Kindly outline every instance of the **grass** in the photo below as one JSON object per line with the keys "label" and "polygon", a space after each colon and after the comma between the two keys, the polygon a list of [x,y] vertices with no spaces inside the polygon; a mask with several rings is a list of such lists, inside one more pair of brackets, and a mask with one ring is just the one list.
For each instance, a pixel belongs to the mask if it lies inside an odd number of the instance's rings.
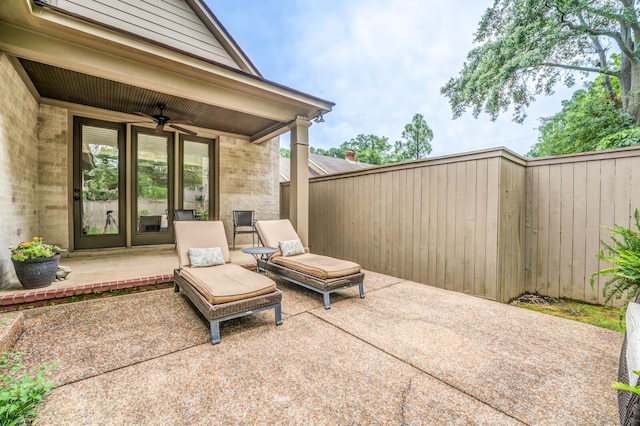
{"label": "grass", "polygon": [[577,321],[620,332],[624,332],[624,313],[619,309],[599,305],[595,305],[568,299],[555,299],[554,303],[548,304],[520,303],[516,306],[527,309],[572,320]]}

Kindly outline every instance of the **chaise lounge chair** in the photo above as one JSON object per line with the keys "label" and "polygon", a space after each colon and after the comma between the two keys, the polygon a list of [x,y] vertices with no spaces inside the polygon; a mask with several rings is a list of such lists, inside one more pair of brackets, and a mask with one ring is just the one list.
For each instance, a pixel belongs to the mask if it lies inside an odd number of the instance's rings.
{"label": "chaise lounge chair", "polygon": [[273,247],[279,250],[268,260],[258,260],[260,267],[286,280],[322,294],[325,308],[330,310],[330,294],[353,286],[359,286],[360,297],[364,299],[364,275],[359,264],[348,261],[310,253],[303,247],[297,234],[289,220],[261,220],[256,222],[256,227],[259,236],[265,247]]}
{"label": "chaise lounge chair", "polygon": [[282,324],[281,311],[282,292],[277,289],[274,281],[265,276],[248,270],[231,262],[228,244],[222,222],[206,221],[175,221],[174,225],[179,263],[179,268],[174,271],[174,292],[182,291],[210,323],[211,340],[214,345],[220,342],[219,322],[274,308],[276,325]]}

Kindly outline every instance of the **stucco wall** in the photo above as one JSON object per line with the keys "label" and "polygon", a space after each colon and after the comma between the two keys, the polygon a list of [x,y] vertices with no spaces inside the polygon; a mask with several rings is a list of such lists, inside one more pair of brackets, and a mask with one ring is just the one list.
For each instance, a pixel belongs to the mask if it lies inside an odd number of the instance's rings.
{"label": "stucco wall", "polygon": [[4,88],[0,97],[0,183],[0,255],[0,288],[5,288],[13,281],[17,281],[10,259],[8,247],[17,244],[38,234],[38,104],[21,80],[5,54],[0,53],[0,87]]}
{"label": "stucco wall", "polygon": [[64,248],[69,248],[68,217],[68,169],[69,165],[68,152],[68,111],[63,108],[45,105],[40,105],[38,119],[39,156],[38,183],[39,205],[39,232],[43,238]]}
{"label": "stucco wall", "polygon": [[[224,223],[229,243],[231,244],[233,235],[232,216],[232,210],[255,210],[257,219],[277,219],[279,215],[279,138],[260,144],[252,144],[246,141],[227,137],[220,137],[219,146],[220,165],[219,182],[220,204],[220,218]],[[236,244],[251,243],[251,235],[237,235]]]}

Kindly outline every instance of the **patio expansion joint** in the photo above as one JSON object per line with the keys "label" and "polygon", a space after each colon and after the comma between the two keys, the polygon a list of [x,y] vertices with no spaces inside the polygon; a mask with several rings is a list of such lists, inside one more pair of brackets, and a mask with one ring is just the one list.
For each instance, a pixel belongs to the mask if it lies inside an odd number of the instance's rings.
{"label": "patio expansion joint", "polygon": [[[391,357],[421,373],[455,390],[504,415],[524,425],[530,426],[530,424],[525,422],[509,413],[499,408],[495,407],[490,403],[479,398],[465,390],[438,377],[431,373],[408,361],[401,358],[393,353],[366,340],[359,336],[352,333],[345,329],[330,322],[311,311],[307,311],[308,314],[354,338],[375,349]],[[411,387],[411,383],[403,390],[402,401],[403,407],[406,403],[405,399]],[[401,413],[404,417],[404,412]]]}
{"label": "patio expansion joint", "polygon": [[57,385],[53,390],[59,389],[69,385],[71,385],[95,378],[114,372],[119,371],[124,369],[168,356],[188,350],[200,346],[208,344],[209,346],[212,340],[208,339],[201,343],[197,343],[169,352],[154,356],[148,358],[115,368],[108,370],[103,371],[99,373],[73,380],[63,384]]}

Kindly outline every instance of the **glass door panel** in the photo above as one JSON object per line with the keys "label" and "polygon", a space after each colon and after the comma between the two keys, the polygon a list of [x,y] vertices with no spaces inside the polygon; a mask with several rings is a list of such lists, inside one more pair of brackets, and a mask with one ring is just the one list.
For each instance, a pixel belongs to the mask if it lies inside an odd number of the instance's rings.
{"label": "glass door panel", "polygon": [[167,132],[157,135],[153,130],[134,128],[133,133],[133,174],[134,188],[133,195],[132,222],[133,226],[132,245],[172,243],[173,238],[173,228],[170,219],[170,213],[173,209],[172,184],[172,140],[173,134]]}
{"label": "glass door panel", "polygon": [[125,231],[123,226],[124,212],[124,185],[123,158],[124,129],[122,125],[80,118],[74,120],[74,187],[73,191],[74,207],[74,247],[80,249],[125,246]]}
{"label": "glass door panel", "polygon": [[195,209],[196,216],[196,220],[208,220],[210,213],[210,158],[211,144],[207,142],[193,141],[182,138],[181,185],[182,209]]}

